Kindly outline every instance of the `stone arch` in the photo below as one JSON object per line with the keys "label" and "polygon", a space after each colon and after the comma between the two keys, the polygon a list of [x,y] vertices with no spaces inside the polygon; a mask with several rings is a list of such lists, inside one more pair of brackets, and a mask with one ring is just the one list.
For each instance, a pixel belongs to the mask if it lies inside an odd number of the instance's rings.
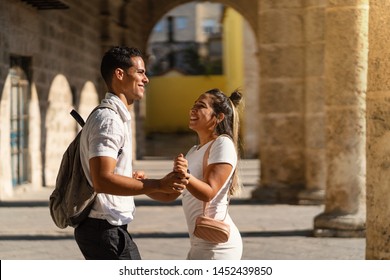
{"label": "stone arch", "polygon": [[[246,19],[256,35],[257,33],[257,2],[249,0],[243,0],[239,1],[235,0],[213,0],[207,2],[215,3],[219,3],[230,7],[237,11]],[[168,3],[164,3],[161,1],[157,1],[155,0],[153,5],[156,6],[155,9],[157,12],[153,17],[151,22],[147,29],[149,35],[153,27],[164,14],[176,7],[180,5],[188,3],[193,2],[193,0],[185,0],[169,1]]]}
{"label": "stone arch", "polygon": [[[11,132],[10,122],[11,114],[11,79],[16,79],[29,82],[26,87],[27,91],[27,98],[26,102],[28,107],[28,134],[26,138],[28,142],[27,170],[28,176],[27,187],[30,189],[35,189],[41,187],[41,178],[40,143],[40,117],[38,97],[35,86],[30,84],[24,71],[19,67],[12,67],[7,76],[1,96],[0,105],[0,148],[3,162],[11,162],[10,132]],[[12,196],[13,192],[11,169],[11,164],[0,164],[0,184],[3,188],[0,188],[0,198]]]}
{"label": "stone arch", "polygon": [[250,27],[248,21],[243,21],[244,29],[249,30],[244,34],[243,43],[245,52],[244,53],[245,57],[244,62],[244,78],[245,100],[245,108],[243,118],[244,119],[242,137],[244,141],[246,156],[250,158],[259,158],[259,149],[258,145],[259,141],[258,123],[260,107],[260,97],[259,90],[260,78],[258,74],[260,71],[260,67],[258,59],[258,48],[256,42],[256,35]]}
{"label": "stone arch", "polygon": [[[147,41],[154,26],[158,22],[160,18],[170,10],[182,4],[194,2],[190,0],[176,0],[168,1],[152,0],[148,1],[138,0],[134,0],[126,3],[122,8],[127,16],[126,17],[122,16],[120,25],[124,27],[122,42],[128,45],[137,45],[141,50],[146,50]],[[258,34],[258,2],[251,0],[211,0],[212,3],[220,3],[230,7],[236,10],[246,19],[256,35]]]}
{"label": "stone arch", "polygon": [[95,86],[92,82],[88,81],[84,84],[84,85],[81,91],[80,98],[80,103],[78,107],[78,112],[86,121],[86,119],[90,113],[99,103],[99,98],[98,93]]}
{"label": "stone arch", "polygon": [[[242,16],[246,30],[250,30],[245,39],[244,55],[248,57],[244,60],[249,63],[243,66],[248,72],[250,71],[250,75],[244,74],[244,88],[251,87],[244,92],[249,95],[251,99],[247,99],[252,109],[243,111],[244,118],[258,118],[259,75],[253,73],[259,73],[259,69],[257,19],[257,8],[258,4],[251,1],[230,1],[222,0],[220,1],[211,1],[209,2],[222,4],[231,8]],[[148,5],[142,1],[137,1],[129,2],[126,8],[128,16],[122,18],[128,20],[120,23],[129,27],[128,45],[139,45],[145,54],[146,52],[148,40],[154,26],[167,12],[176,7],[194,1],[186,0],[170,1],[163,3],[160,1],[149,1]],[[135,38],[131,31],[132,26],[136,26],[137,16],[139,14],[145,15],[148,19],[144,21],[142,25],[144,30],[143,38]],[[251,143],[247,145],[248,149],[245,153],[250,157],[254,157],[258,155],[258,149],[257,136],[251,137],[246,133],[244,137]],[[247,123],[246,130],[254,135],[258,130],[252,128],[258,122],[256,121]],[[142,115],[140,118],[139,114],[143,114],[142,110],[143,106],[137,109],[138,103],[135,107],[137,124],[142,123]],[[143,136],[137,134],[138,144],[141,140]],[[136,150],[143,150],[141,146]],[[248,47],[251,51],[247,52]],[[145,12],[141,12],[144,8]],[[247,70],[251,68],[253,71]],[[146,13],[146,9],[149,11]]]}
{"label": "stone arch", "polygon": [[48,105],[45,122],[46,134],[46,140],[44,154],[44,184],[47,186],[54,186],[60,163],[64,152],[69,144],[74,138],[76,134],[76,123],[69,114],[73,108],[72,103],[72,94],[70,86],[65,76],[60,74],[53,79],[49,92]]}

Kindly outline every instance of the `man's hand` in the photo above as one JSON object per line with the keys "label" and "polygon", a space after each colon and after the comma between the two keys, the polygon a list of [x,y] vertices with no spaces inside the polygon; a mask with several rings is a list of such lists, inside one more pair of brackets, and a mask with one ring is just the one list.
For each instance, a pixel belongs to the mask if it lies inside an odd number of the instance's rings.
{"label": "man's hand", "polygon": [[146,176],[144,171],[134,171],[132,175],[132,178],[139,180],[145,179],[148,177]]}
{"label": "man's hand", "polygon": [[188,183],[188,179],[185,178],[176,172],[170,172],[160,180],[160,186],[159,190],[162,192],[167,193],[182,193]]}

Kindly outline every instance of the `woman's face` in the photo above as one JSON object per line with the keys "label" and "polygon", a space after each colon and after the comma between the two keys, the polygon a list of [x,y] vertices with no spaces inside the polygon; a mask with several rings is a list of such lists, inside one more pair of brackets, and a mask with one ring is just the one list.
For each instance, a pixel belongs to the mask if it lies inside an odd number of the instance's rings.
{"label": "woman's face", "polygon": [[193,106],[190,111],[189,128],[195,131],[209,131],[213,132],[216,124],[216,117],[214,112],[211,106],[212,102],[211,96],[208,94],[202,94],[195,102]]}

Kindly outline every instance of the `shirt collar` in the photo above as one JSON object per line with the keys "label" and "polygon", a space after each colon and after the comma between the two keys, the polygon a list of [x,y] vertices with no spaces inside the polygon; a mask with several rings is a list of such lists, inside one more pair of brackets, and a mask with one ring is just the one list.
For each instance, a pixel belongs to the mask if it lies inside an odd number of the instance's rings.
{"label": "shirt collar", "polygon": [[105,100],[106,98],[109,102],[117,107],[117,110],[123,121],[126,122],[131,120],[131,115],[124,103],[122,102],[118,96],[110,92],[107,92],[105,96]]}

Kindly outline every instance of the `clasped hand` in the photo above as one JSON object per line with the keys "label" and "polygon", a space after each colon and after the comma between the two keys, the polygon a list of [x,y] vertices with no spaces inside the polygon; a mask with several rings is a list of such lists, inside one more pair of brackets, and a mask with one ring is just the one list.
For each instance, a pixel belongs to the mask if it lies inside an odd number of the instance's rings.
{"label": "clasped hand", "polygon": [[[166,193],[182,193],[186,187],[188,183],[189,175],[187,172],[188,168],[188,161],[184,158],[183,154],[179,154],[174,161],[174,166],[173,171],[164,176],[160,181],[160,191]],[[143,171],[135,171],[132,175],[133,179],[142,180],[147,178]]]}
{"label": "clasped hand", "polygon": [[175,192],[182,193],[186,187],[186,186],[189,182],[188,163],[188,162],[183,155],[184,154],[179,154],[174,160],[174,166],[173,171],[167,174],[163,179],[165,179],[167,183],[163,184],[163,185],[167,186],[168,190],[172,190]]}
{"label": "clasped hand", "polygon": [[174,169],[173,167],[174,172],[176,172],[178,176],[182,178],[186,178],[188,180],[190,176],[188,168],[188,163],[187,159],[182,155],[184,154],[180,154],[175,158],[174,163]]}

